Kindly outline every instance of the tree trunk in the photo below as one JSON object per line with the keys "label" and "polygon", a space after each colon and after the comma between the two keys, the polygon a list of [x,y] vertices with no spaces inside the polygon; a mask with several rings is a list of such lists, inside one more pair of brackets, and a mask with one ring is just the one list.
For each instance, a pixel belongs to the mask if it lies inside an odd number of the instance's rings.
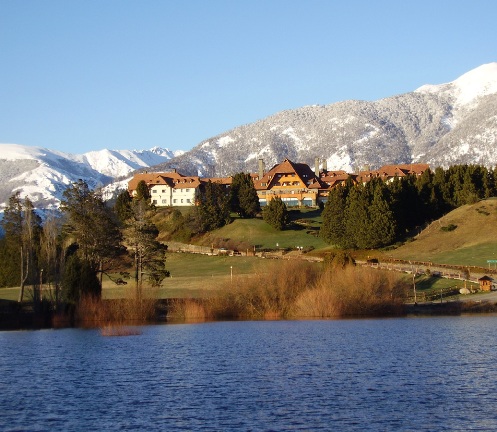
{"label": "tree trunk", "polygon": [[29,267],[29,261],[27,258],[26,266],[26,270],[24,274],[24,250],[22,244],[20,249],[21,255],[21,266],[20,277],[21,275],[20,290],[18,300],[20,304],[23,300],[25,283],[27,279],[28,275]]}

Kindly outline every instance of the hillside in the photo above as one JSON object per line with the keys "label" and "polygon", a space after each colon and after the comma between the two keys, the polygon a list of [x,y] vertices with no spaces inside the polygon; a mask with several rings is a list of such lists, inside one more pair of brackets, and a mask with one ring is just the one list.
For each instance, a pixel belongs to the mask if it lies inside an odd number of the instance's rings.
{"label": "hillside", "polygon": [[157,170],[175,168],[186,175],[222,176],[240,172],[257,171],[258,159],[262,158],[268,169],[285,158],[313,165],[316,157],[325,160],[329,169],[340,169],[353,172],[365,166],[376,168],[386,164],[412,163],[419,162],[428,163],[433,167],[469,163],[493,166],[497,164],[497,63],[489,63],[470,71],[449,83],[434,85],[425,85],[411,92],[374,101],[351,100],[325,105],[314,105],[283,111],[253,123],[240,126],[205,140],[188,152],[158,166]]}
{"label": "hillside", "polygon": [[[408,243],[395,250],[387,252],[386,255],[395,258],[450,264],[465,264],[486,267],[488,259],[497,259],[497,198],[493,198],[470,205],[465,205],[449,213],[440,219],[432,223],[417,236],[414,241]],[[446,231],[451,224],[457,227],[451,231]]]}

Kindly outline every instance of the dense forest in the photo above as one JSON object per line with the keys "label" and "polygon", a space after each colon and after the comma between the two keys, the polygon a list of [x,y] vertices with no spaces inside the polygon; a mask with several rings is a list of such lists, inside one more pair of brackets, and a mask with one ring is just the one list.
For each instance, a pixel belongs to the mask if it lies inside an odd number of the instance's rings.
{"label": "dense forest", "polygon": [[333,189],[323,210],[323,223],[320,234],[325,241],[341,248],[368,249],[383,247],[404,239],[415,229],[423,226],[459,206],[476,202],[481,199],[497,196],[497,169],[491,170],[479,165],[457,165],[446,169],[438,168],[433,172],[428,170],[418,177],[413,175],[395,179],[391,182],[386,183],[376,178],[365,184],[354,185],[351,181],[345,185]]}

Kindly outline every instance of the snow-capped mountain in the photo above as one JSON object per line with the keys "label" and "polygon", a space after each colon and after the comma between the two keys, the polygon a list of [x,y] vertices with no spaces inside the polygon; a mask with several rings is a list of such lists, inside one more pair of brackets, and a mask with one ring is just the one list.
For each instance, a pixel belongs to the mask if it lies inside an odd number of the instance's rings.
{"label": "snow-capped mountain", "polygon": [[352,100],[321,106],[309,106],[281,112],[251,124],[241,126],[206,140],[184,154],[156,167],[157,169],[176,168],[182,173],[191,175],[220,176],[242,171],[257,171],[257,159],[263,158],[267,167],[282,161],[285,157],[312,165],[316,157],[327,161],[328,168],[355,171],[365,166],[376,168],[385,164],[420,162],[428,163],[434,167],[463,163],[471,163],[493,166],[497,165],[497,62],[480,66],[449,83],[438,85],[425,85],[412,92],[371,102]]}
{"label": "snow-capped mountain", "polygon": [[156,147],[149,150],[139,151],[119,150],[110,150],[94,151],[79,155],[50,150],[45,148],[24,146],[15,144],[0,144],[0,207],[4,206],[10,196],[17,191],[21,191],[21,197],[29,197],[37,208],[58,208],[63,191],[73,182],[83,178],[93,188],[105,186],[118,178],[129,177],[133,171],[163,162],[182,153]]}
{"label": "snow-capped mountain", "polygon": [[221,176],[242,172],[256,172],[261,157],[268,168],[286,158],[314,166],[315,157],[326,161],[328,169],[343,169],[352,173],[366,166],[377,168],[386,164],[420,162],[429,164],[433,167],[465,163],[481,164],[490,167],[497,166],[497,63],[490,63],[481,66],[448,83],[437,85],[425,85],[411,92],[371,102],[352,100],[321,106],[308,106],[278,113],[256,122],[238,127],[203,141],[188,152],[174,152],[159,148],[144,151],[104,150],[77,155],[40,148],[9,144],[0,144],[0,210],[13,192],[20,190],[22,197],[28,196],[38,208],[58,208],[62,193],[71,182],[83,179],[92,187],[109,184],[104,190],[108,198],[118,188],[125,188],[129,175],[136,170],[152,169],[157,171],[175,168],[184,175]]}

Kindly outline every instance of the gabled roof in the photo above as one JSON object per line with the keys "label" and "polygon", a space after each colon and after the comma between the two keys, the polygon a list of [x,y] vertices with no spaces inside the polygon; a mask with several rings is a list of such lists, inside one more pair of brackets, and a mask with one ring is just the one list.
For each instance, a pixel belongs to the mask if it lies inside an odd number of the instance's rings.
{"label": "gabled roof", "polygon": [[156,173],[141,173],[135,174],[133,178],[128,182],[128,190],[131,191],[136,190],[138,183],[143,180],[150,187],[155,185],[165,184],[173,188],[174,181],[185,177],[176,172],[159,173],[155,172]]}
{"label": "gabled roof", "polygon": [[307,186],[308,182],[316,178],[314,173],[308,165],[303,163],[295,163],[286,158],[283,162],[274,166],[268,172],[264,174],[262,178],[254,180],[254,183],[256,190],[262,190],[270,188],[272,183],[276,180],[278,174],[284,175],[293,174],[297,175],[302,182]]}
{"label": "gabled roof", "polygon": [[360,171],[358,175],[359,181],[366,182],[374,178],[380,178],[383,180],[396,177],[404,177],[411,174],[420,175],[429,168],[429,164],[398,164],[396,165],[385,165],[378,169],[378,170]]}

